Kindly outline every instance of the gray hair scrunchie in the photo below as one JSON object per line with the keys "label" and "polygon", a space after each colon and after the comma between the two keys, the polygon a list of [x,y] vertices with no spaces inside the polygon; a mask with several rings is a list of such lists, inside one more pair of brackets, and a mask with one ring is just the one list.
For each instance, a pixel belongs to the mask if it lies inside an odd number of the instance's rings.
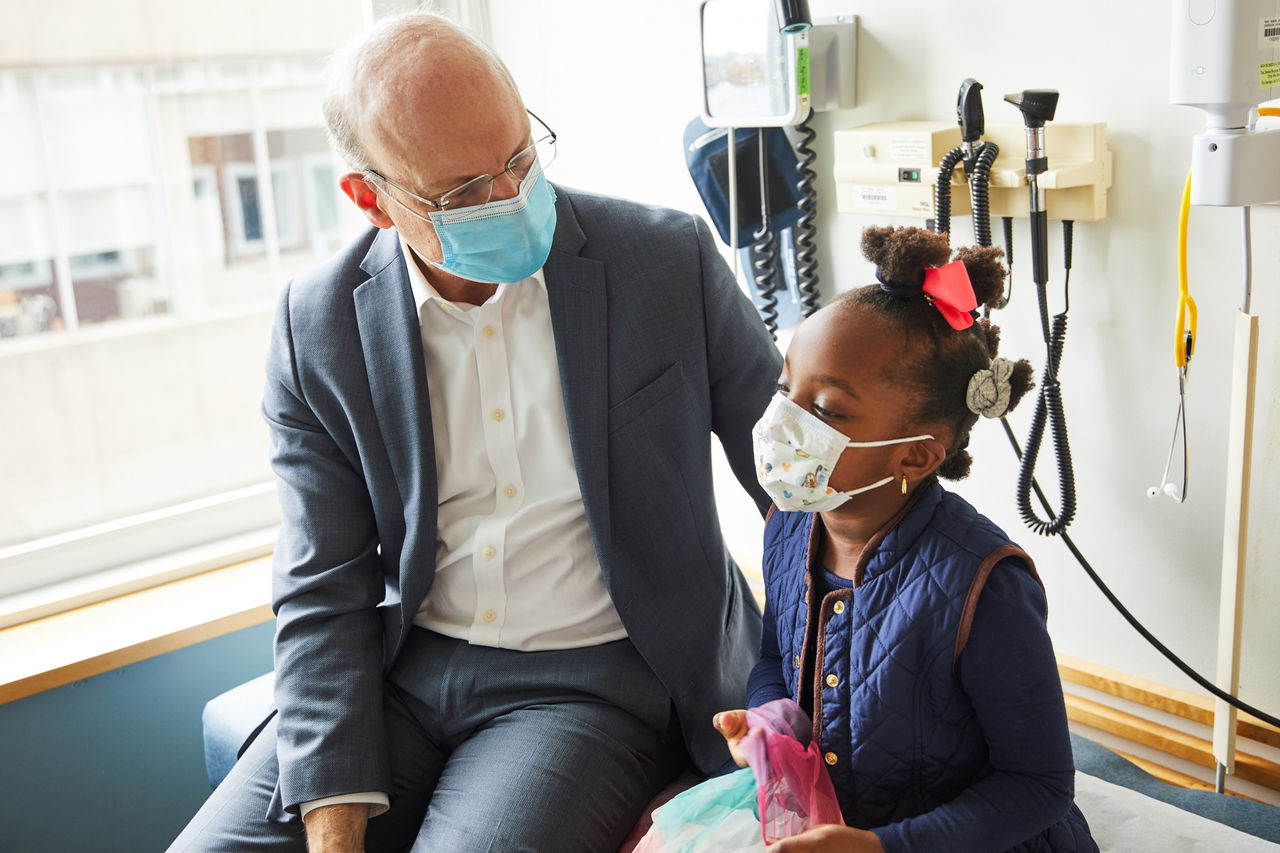
{"label": "gray hair scrunchie", "polygon": [[969,381],[966,394],[966,404],[970,411],[988,418],[996,418],[1002,416],[1008,408],[1011,396],[1011,386],[1009,380],[1014,368],[1014,363],[1004,358],[995,358],[991,363],[991,367],[977,370]]}

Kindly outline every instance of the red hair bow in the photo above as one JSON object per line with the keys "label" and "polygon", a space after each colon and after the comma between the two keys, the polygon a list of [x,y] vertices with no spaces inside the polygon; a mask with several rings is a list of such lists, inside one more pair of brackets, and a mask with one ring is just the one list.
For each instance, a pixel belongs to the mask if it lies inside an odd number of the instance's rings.
{"label": "red hair bow", "polygon": [[974,321],[971,313],[977,309],[977,301],[965,266],[962,261],[957,260],[937,268],[927,268],[922,289],[925,295],[940,312],[945,320],[953,329],[962,330],[971,327]]}

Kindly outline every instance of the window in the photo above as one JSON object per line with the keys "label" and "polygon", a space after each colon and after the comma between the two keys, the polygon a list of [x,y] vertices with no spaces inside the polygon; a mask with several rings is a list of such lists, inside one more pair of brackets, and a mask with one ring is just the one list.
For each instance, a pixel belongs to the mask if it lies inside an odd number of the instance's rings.
{"label": "window", "polygon": [[[266,19],[261,37],[248,36],[237,16],[188,0],[175,0],[143,22],[119,20],[109,4],[85,6],[85,19],[70,35],[43,11],[16,22],[9,44],[30,47],[7,57],[0,75],[0,154],[7,173],[0,185],[0,500],[0,599],[17,600],[38,588],[88,575],[108,576],[151,556],[237,535],[259,538],[277,521],[259,400],[274,299],[284,281],[336,251],[368,225],[335,185],[345,167],[328,149],[319,106],[325,56],[365,22],[362,0],[282,0]],[[414,4],[382,3],[381,14]],[[75,60],[76,55],[101,57],[98,65]]]}

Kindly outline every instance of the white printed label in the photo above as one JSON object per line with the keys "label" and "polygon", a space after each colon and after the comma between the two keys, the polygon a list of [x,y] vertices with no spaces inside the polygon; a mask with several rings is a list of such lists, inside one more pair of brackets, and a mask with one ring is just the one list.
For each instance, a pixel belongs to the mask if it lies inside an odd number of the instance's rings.
{"label": "white printed label", "polygon": [[1280,17],[1273,17],[1260,19],[1259,38],[1259,49],[1264,51],[1280,47]]}
{"label": "white printed label", "polygon": [[931,162],[929,140],[917,138],[899,138],[890,140],[890,157],[892,162],[905,165],[926,164]]}
{"label": "white printed label", "polygon": [[856,185],[854,189],[855,197],[855,204],[858,208],[881,211],[893,211],[897,209],[898,205],[896,188],[891,187]]}

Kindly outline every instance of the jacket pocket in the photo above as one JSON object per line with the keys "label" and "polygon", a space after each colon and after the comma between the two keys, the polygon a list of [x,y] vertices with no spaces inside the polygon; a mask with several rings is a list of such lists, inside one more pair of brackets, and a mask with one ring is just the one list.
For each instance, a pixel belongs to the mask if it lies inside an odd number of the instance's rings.
{"label": "jacket pocket", "polygon": [[609,411],[609,427],[610,433],[619,430],[680,389],[685,383],[682,361],[676,361],[655,379],[611,407]]}

